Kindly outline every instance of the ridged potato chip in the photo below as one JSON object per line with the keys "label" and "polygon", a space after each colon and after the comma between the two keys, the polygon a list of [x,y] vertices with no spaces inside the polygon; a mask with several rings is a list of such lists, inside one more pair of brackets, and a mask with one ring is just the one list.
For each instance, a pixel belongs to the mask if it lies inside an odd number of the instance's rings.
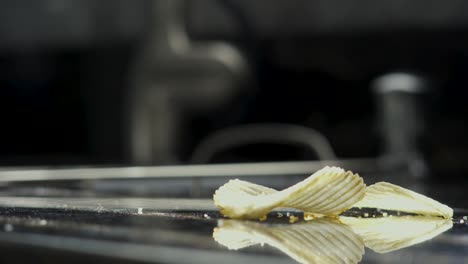
{"label": "ridged potato chip", "polygon": [[421,215],[439,217],[450,219],[453,215],[453,209],[430,198],[399,186],[385,182],[380,182],[366,188],[366,193],[363,199],[353,205],[353,207],[366,208],[374,208],[397,211]]}
{"label": "ridged potato chip", "polygon": [[308,213],[312,213],[322,215],[338,215],[342,212],[350,208],[364,197],[366,186],[360,176],[351,172],[335,167],[325,167],[304,180],[286,189],[279,191],[270,188],[240,180],[231,180],[216,191],[213,198],[216,206],[220,208],[221,213],[231,218],[254,219],[258,219],[264,216],[274,208],[285,207],[298,209]]}

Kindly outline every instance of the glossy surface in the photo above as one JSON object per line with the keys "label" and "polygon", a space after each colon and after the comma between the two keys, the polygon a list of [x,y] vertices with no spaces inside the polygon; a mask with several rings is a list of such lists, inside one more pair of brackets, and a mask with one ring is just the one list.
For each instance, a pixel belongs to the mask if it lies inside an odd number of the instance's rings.
{"label": "glossy surface", "polygon": [[[222,218],[209,199],[170,199],[66,198],[0,197],[0,225],[4,231],[0,234],[0,244],[4,260],[21,260],[30,261],[45,254],[54,255],[54,259],[80,262],[118,263],[116,259],[125,262],[184,263],[295,263],[298,259],[304,263],[303,252],[329,252],[335,261],[338,256],[347,257],[342,251],[347,252],[350,247],[331,247],[334,243],[354,246],[354,253],[348,259],[357,260],[361,240],[346,226],[334,219],[303,221],[300,212],[279,211],[271,213],[265,222],[249,222],[241,221],[234,225],[250,234],[260,234],[261,239],[237,250],[230,250],[223,244],[213,238],[213,232],[227,227],[228,220]],[[468,212],[457,210],[453,228],[429,240],[384,254],[378,254],[366,247],[361,263],[468,263],[468,227],[463,218]],[[313,240],[321,243],[309,245],[303,242],[298,244],[294,234],[278,238],[279,233],[286,234],[299,227],[304,228],[302,234],[309,232],[309,237],[324,231],[328,240]],[[353,209],[348,215],[357,216],[364,213]],[[312,259],[321,260],[322,255],[316,253]],[[373,213],[366,213],[369,218],[373,218]],[[300,245],[299,250],[293,245]],[[275,244],[270,241],[281,241]],[[291,219],[297,220],[291,224]],[[330,226],[338,230],[333,231]]]}

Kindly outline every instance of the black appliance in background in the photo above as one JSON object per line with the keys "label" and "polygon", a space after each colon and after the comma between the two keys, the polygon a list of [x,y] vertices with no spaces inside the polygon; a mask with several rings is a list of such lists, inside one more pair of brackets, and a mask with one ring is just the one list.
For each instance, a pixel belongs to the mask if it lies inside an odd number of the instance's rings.
{"label": "black appliance in background", "polygon": [[[278,132],[279,137],[266,133],[256,141],[234,140],[231,145],[208,151],[214,155],[199,160],[201,149],[226,130],[266,124],[262,131],[272,128],[284,131],[278,124],[306,130],[326,141],[338,158],[381,157],[386,164],[394,162],[387,154],[399,155],[402,150],[408,159],[423,160],[415,167],[428,166],[435,171],[457,174],[466,167],[468,144],[465,127],[468,60],[468,4],[461,0],[439,1],[362,1],[353,4],[340,1],[241,1],[224,0],[190,1],[38,1],[1,1],[0,16],[0,111],[2,123],[0,134],[0,164],[5,166],[28,165],[145,165],[295,160],[306,160],[322,158],[317,149],[308,145],[309,140]],[[384,88],[374,88],[376,80],[393,72],[424,80],[423,93],[409,93],[399,86],[395,95],[386,93]],[[417,120],[422,125],[404,126]],[[398,148],[396,141],[408,142]],[[392,105],[402,110],[396,114]],[[400,133],[399,126],[409,131]]]}

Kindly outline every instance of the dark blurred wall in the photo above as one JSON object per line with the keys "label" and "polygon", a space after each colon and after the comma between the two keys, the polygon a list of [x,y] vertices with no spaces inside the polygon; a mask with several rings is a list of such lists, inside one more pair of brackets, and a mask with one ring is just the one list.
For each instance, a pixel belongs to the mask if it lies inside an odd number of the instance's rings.
{"label": "dark blurred wall", "polygon": [[124,90],[127,86],[128,69],[133,54],[143,35],[145,23],[145,7],[148,1],[111,0],[95,1],[40,1],[21,0],[17,1],[0,1],[0,117],[2,121],[2,128],[0,132],[0,165],[70,164],[122,162],[122,123]]}
{"label": "dark blurred wall", "polygon": [[[351,3],[340,1],[249,1],[207,0],[203,1],[188,1],[185,10],[185,23],[192,38],[201,42],[221,40],[234,44],[250,62],[253,81],[247,85],[251,92],[211,114],[186,120],[190,134],[184,140],[186,147],[180,153],[182,162],[186,162],[197,143],[215,130],[239,124],[263,122],[281,122],[298,124],[317,129],[328,138],[340,157],[377,156],[380,152],[380,142],[376,126],[375,101],[369,85],[374,78],[389,71],[414,70],[426,74],[435,83],[431,104],[431,123],[425,141],[426,151],[433,160],[446,166],[461,166],[468,153],[465,122],[467,114],[468,38],[468,3],[460,0],[440,1],[359,1]],[[126,101],[134,58],[148,34],[148,22],[151,18],[152,1],[90,1],[44,1],[22,0],[18,1],[0,1],[0,111],[0,165],[77,164],[127,164],[125,127]],[[254,146],[220,160],[227,161],[306,159],[311,157],[310,153],[273,146],[262,146],[263,151]]]}

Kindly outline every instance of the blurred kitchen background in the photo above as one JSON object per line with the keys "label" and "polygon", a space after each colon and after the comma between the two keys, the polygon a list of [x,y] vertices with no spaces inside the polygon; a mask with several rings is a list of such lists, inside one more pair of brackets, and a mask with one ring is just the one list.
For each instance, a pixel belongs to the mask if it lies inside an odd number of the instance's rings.
{"label": "blurred kitchen background", "polygon": [[468,109],[468,3],[462,0],[371,1],[305,0],[252,1],[244,0],[152,1],[144,0],[1,0],[0,5],[0,164],[6,168],[21,166],[125,166],[353,159],[375,159],[381,169],[404,168],[417,177],[427,175],[466,183],[468,168],[468,129],[466,125]]}

